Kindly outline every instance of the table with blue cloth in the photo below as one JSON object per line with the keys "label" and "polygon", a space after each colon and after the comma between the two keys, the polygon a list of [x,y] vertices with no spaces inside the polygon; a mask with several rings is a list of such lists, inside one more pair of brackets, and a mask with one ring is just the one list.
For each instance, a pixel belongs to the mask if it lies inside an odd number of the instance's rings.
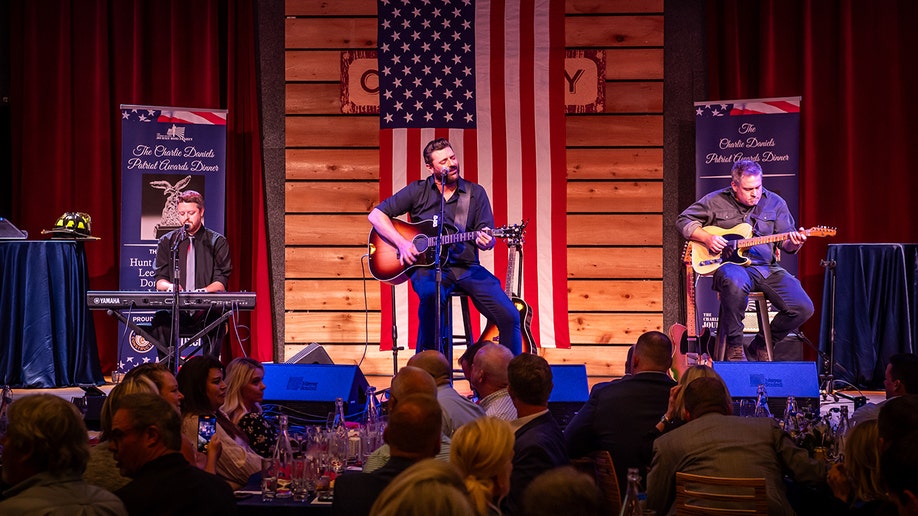
{"label": "table with blue cloth", "polygon": [[828,352],[831,345],[832,321],[835,329],[834,357],[837,364],[834,371],[834,377],[864,389],[882,390],[886,365],[890,356],[897,353],[915,351],[915,340],[918,335],[918,244],[890,243],[861,243],[857,244],[829,244],[826,261],[835,261],[836,286],[834,301],[834,315],[831,311],[831,269],[826,269],[819,344],[822,351]]}
{"label": "table with blue cloth", "polygon": [[86,304],[86,293],[88,289],[88,271],[83,242],[74,240],[19,241],[0,241],[0,383],[22,388],[48,388],[103,383],[97,347],[94,323]]}
{"label": "table with blue cloth", "polygon": [[332,514],[332,504],[328,502],[319,502],[313,494],[308,501],[296,501],[292,498],[276,498],[270,501],[263,501],[260,489],[261,483],[261,476],[260,472],[252,475],[247,483],[241,490],[236,492],[238,516],[250,515],[254,516],[268,514],[277,516],[288,515],[310,515],[323,516]]}

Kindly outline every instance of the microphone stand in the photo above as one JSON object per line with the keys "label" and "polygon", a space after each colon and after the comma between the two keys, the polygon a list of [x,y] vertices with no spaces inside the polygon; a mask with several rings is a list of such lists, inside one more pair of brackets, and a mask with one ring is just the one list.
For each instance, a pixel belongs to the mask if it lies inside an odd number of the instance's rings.
{"label": "microphone stand", "polygon": [[838,397],[834,391],[834,358],[835,336],[836,331],[835,326],[835,306],[834,308],[836,293],[836,260],[820,260],[820,266],[825,268],[829,274],[830,287],[829,310],[829,318],[830,330],[828,356],[823,355],[823,366],[825,382],[824,398],[830,395],[837,401]]}
{"label": "microphone stand", "polygon": [[443,232],[445,217],[446,180],[448,176],[448,167],[441,171],[440,189],[441,188],[439,219],[437,222],[437,235],[435,249],[435,270],[437,302],[436,307],[436,324],[437,346],[438,351],[445,354],[446,346],[446,340],[443,334],[442,293],[442,261],[441,256]]}
{"label": "microphone stand", "polygon": [[170,356],[172,362],[171,367],[173,374],[177,374],[179,369],[180,347],[179,343],[180,327],[179,293],[181,282],[181,271],[179,259],[179,248],[181,243],[186,240],[186,233],[185,226],[182,226],[181,232],[177,236],[171,250],[171,258],[173,266],[172,313],[172,346]]}

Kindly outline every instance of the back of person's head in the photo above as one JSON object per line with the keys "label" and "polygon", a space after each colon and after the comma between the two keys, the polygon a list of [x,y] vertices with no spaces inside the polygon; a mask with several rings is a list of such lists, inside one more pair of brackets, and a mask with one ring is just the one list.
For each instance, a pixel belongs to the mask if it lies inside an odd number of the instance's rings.
{"label": "back of person's head", "polygon": [[432,457],[439,453],[442,422],[442,411],[437,399],[427,395],[411,395],[399,399],[396,408],[389,413],[387,426],[384,431],[385,442],[390,446],[390,455],[405,457],[417,460],[423,458]]}
{"label": "back of person's head", "polygon": [[844,463],[846,472],[854,489],[855,499],[863,501],[881,500],[885,499],[884,491],[881,487],[879,473],[878,433],[876,420],[867,420],[856,425],[848,432],[845,443],[844,454]]}
{"label": "back of person's head", "polygon": [[631,375],[633,373],[633,369],[632,365],[634,350],[635,345],[631,345],[627,351],[625,364],[624,371],[625,376]]}
{"label": "back of person's head", "polygon": [[526,404],[534,406],[547,406],[553,387],[553,377],[551,367],[545,359],[537,355],[526,353],[522,353],[511,360],[508,366],[508,382],[512,397]]}
{"label": "back of person's head", "polygon": [[129,378],[127,377],[113,388],[103,402],[100,414],[100,423],[101,429],[100,440],[105,441],[109,440],[111,431],[112,417],[120,405],[121,400],[127,395],[139,393],[152,393],[158,395],[159,391],[154,383],[146,377],[136,375]]}
{"label": "back of person's head", "polygon": [[[238,357],[229,362],[226,368],[226,376],[225,380],[227,385],[226,397],[222,409],[232,421],[237,422],[248,410],[245,405],[243,397],[243,388],[251,383],[255,377],[264,375],[264,366],[258,360],[247,357]],[[256,403],[254,412],[262,413],[260,404]]]}
{"label": "back of person's head", "polygon": [[881,407],[877,420],[878,428],[878,436],[880,441],[881,451],[901,439],[907,434],[918,427],[918,394],[908,394],[887,400]]}
{"label": "back of person's head", "polygon": [[513,354],[511,350],[505,346],[497,344],[489,344],[482,347],[474,357],[471,382],[474,388],[485,382],[496,390],[504,388],[508,385],[508,367],[510,362],[513,358]]}
{"label": "back of person's head", "polygon": [[130,415],[133,428],[141,431],[153,427],[157,429],[162,443],[167,449],[180,452],[182,443],[181,422],[179,415],[169,403],[156,393],[137,393],[124,396],[120,402],[117,410],[127,411]]}
{"label": "back of person's head", "polygon": [[213,356],[205,355],[203,356],[195,356],[187,360],[178,372],[177,379],[180,391],[184,397],[182,408],[182,414],[201,414],[214,412],[207,394],[206,387],[211,369],[216,369],[223,372],[223,365]]}
{"label": "back of person's head", "polygon": [[721,379],[712,377],[702,377],[691,382],[683,389],[685,392],[684,397],[685,411],[694,419],[708,413],[716,413],[728,415],[732,413],[732,404],[727,394],[726,387]]}
{"label": "back of person's head", "polygon": [[407,365],[421,368],[429,373],[434,379],[439,386],[448,383],[451,370],[449,362],[443,354],[436,350],[426,350],[419,353],[417,353],[408,360]]}
{"label": "back of person's head", "polygon": [[898,394],[918,394],[918,355],[911,353],[901,353],[893,355],[889,358],[890,376],[893,381],[900,384],[894,387]]}
{"label": "back of person's head", "polygon": [[450,445],[450,462],[464,475],[466,488],[478,514],[486,514],[489,501],[496,505],[499,500],[494,499],[495,494],[505,497],[509,490],[509,481],[514,449],[515,435],[508,422],[489,416],[484,416],[473,420],[458,428],[452,437]]}
{"label": "back of person's head", "polygon": [[480,341],[468,346],[461,356],[456,360],[464,372],[470,372],[474,362],[474,358],[482,347],[489,344],[494,344],[494,342],[489,340],[483,340],[485,341]]}
{"label": "back of person's head", "polygon": [[124,380],[129,380],[133,378],[142,377],[146,378],[153,382],[160,391],[164,387],[163,380],[163,374],[172,374],[170,370],[164,365],[158,362],[149,362],[147,363],[138,365],[128,371],[124,376]]}
{"label": "back of person's head", "polygon": [[[723,383],[723,379],[712,367],[705,365],[696,365],[687,368],[680,378],[679,383],[682,387],[677,394],[674,405],[675,413],[677,417],[682,417],[682,411],[685,407],[684,398],[686,386],[698,378],[714,378]],[[732,399],[728,389],[724,383],[725,395],[728,402],[732,404]]]}
{"label": "back of person's head", "polygon": [[467,516],[475,514],[467,495],[461,476],[449,463],[430,458],[417,462],[398,475],[380,494],[370,510],[370,516]]}
{"label": "back of person's head", "polygon": [[431,375],[423,369],[413,366],[405,366],[399,370],[391,382],[390,391],[390,411],[399,399],[412,395],[425,395],[436,398],[437,392],[437,386],[435,381]]}
{"label": "back of person's head", "polygon": [[672,365],[672,354],[673,350],[671,340],[664,333],[656,331],[649,331],[640,336],[634,346],[632,362],[632,373],[648,371],[656,371],[661,372],[668,371]]}
{"label": "back of person's head", "polygon": [[881,453],[880,464],[880,473],[884,484],[892,500],[898,507],[900,515],[918,515],[918,468],[915,467],[918,462],[918,431],[911,427],[911,431],[889,445],[888,449]]}
{"label": "back of person's head", "polygon": [[603,503],[601,494],[593,479],[588,475],[578,471],[570,466],[562,466],[543,473],[534,479],[527,487],[524,492],[522,501],[523,513],[529,516],[557,516],[565,514],[570,514],[578,516],[597,516],[609,513]]}
{"label": "back of person's head", "polygon": [[51,394],[34,394],[13,401],[8,410],[8,425],[4,448],[3,480],[9,484],[14,485],[38,473],[47,472],[54,476],[73,475],[82,475],[89,460],[88,434],[81,415],[73,404]]}

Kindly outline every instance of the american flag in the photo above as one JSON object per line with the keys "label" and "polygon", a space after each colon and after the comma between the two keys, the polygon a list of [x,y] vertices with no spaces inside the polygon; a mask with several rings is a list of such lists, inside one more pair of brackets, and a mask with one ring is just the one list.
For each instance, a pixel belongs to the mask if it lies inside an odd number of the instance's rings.
{"label": "american flag", "polygon": [[[563,74],[564,44],[564,1],[558,0],[378,0],[378,47],[380,94],[380,198],[387,198],[409,182],[426,177],[421,154],[425,143],[440,136],[449,139],[459,159],[463,177],[480,184],[489,192],[497,226],[528,220],[523,259],[523,290],[517,293],[533,308],[532,333],[541,347],[570,347],[567,310],[566,217],[566,168]],[[408,282],[396,287],[395,307],[400,343],[413,348],[416,338],[417,301]],[[481,253],[481,262],[503,280],[507,271],[507,247],[499,243],[492,252]],[[381,348],[391,349],[392,297],[388,286],[382,286],[382,317]],[[485,321],[477,320],[476,329]]]}
{"label": "american flag", "polygon": [[768,114],[798,113],[800,109],[800,97],[792,97],[776,99],[759,99],[752,101],[726,101],[710,103],[695,103],[696,117],[716,118],[726,116],[734,116]]}

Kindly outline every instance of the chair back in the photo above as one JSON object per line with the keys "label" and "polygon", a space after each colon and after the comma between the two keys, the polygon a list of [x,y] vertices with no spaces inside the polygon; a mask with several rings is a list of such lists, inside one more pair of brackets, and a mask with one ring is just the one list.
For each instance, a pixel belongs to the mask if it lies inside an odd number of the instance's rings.
{"label": "chair back", "polygon": [[676,472],[676,515],[768,515],[768,505],[765,478],[730,478],[703,476]]}
{"label": "chair back", "polygon": [[576,469],[591,476],[600,490],[604,504],[608,509],[608,514],[617,515],[621,510],[621,495],[617,477],[612,459],[608,451],[603,450],[593,452],[585,457],[571,460],[571,465]]}

